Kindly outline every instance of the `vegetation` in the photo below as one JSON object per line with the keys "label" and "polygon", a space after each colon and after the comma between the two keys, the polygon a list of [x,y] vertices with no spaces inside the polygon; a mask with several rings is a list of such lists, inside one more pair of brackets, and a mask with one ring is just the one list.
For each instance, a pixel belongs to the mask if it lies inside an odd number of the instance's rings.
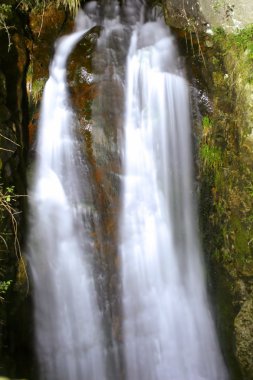
{"label": "vegetation", "polygon": [[13,22],[13,17],[16,11],[18,10],[22,12],[28,12],[32,10],[42,11],[42,24],[43,22],[43,14],[47,6],[54,5],[56,4],[58,8],[62,6],[67,10],[74,16],[76,15],[79,8],[80,8],[81,0],[30,0],[16,0],[10,5],[8,0],[3,0],[0,6],[0,30],[4,30],[7,34],[9,43],[9,50],[11,46],[11,35],[10,30],[15,28],[15,22]]}
{"label": "vegetation", "polygon": [[4,297],[10,286],[12,282],[11,280],[7,281],[0,281],[0,302],[3,302],[4,301]]}
{"label": "vegetation", "polygon": [[[211,100],[204,112],[199,145],[200,189],[200,214],[205,252],[210,269],[211,291],[218,319],[217,323],[220,327],[220,334],[224,352],[229,366],[233,372],[232,379],[245,378],[250,378],[250,361],[252,364],[252,352],[243,348],[251,343],[250,330],[244,323],[246,316],[245,311],[252,298],[252,288],[251,279],[253,275],[253,218],[252,214],[253,194],[253,141],[252,136],[253,114],[252,96],[253,92],[252,73],[253,59],[252,55],[253,25],[230,34],[220,28],[215,30],[213,35],[204,36],[203,47],[207,38],[209,43],[203,49],[206,65],[202,70],[206,88]],[[235,319],[240,327],[235,330]]]}
{"label": "vegetation", "polygon": [[9,219],[10,217],[16,228],[17,228],[15,216],[13,215],[12,200],[11,198],[13,194],[14,188],[10,187],[5,190],[3,187],[2,183],[0,183],[0,225],[1,229],[0,238],[0,325],[3,318],[3,311],[1,307],[5,299],[5,296],[12,282],[9,278],[7,263],[8,263],[9,257],[11,250],[10,244],[12,240],[12,232],[10,236],[9,223]]}
{"label": "vegetation", "polygon": [[0,7],[0,30],[4,30],[6,33],[8,38],[8,42],[9,48],[9,50],[11,46],[11,42],[10,29],[14,28],[12,27],[14,26],[8,25],[8,21],[11,16],[11,13],[12,9],[10,5],[6,4],[1,4]]}
{"label": "vegetation", "polygon": [[14,243],[15,251],[18,255],[20,252],[20,248],[18,239],[17,234],[17,226],[16,213],[17,213],[14,207],[14,204],[17,197],[14,193],[14,186],[8,187],[4,189],[2,184],[0,184],[0,221],[3,228],[1,230],[0,238],[4,243],[7,249],[8,249],[8,242],[7,244],[8,238],[5,237],[9,234],[5,232],[5,229],[3,225],[4,224],[6,224],[6,216],[10,219],[13,230],[14,236]]}
{"label": "vegetation", "polygon": [[29,102],[31,115],[35,111],[37,106],[38,106],[39,102],[41,99],[43,92],[44,87],[47,80],[47,78],[43,78],[35,79],[33,82],[31,76],[31,85],[29,89],[28,90]]}
{"label": "vegetation", "polygon": [[71,13],[75,15],[80,7],[80,0],[57,0],[57,2],[58,6],[62,5],[66,8],[70,10]]}
{"label": "vegetation", "polygon": [[[212,226],[211,233],[214,237],[213,252],[218,260],[224,261],[228,264],[232,263],[242,267],[252,261],[252,236],[253,232],[252,223],[252,212],[251,207],[253,199],[252,185],[253,179],[253,174],[251,168],[253,161],[253,157],[250,158],[250,145],[244,143],[239,152],[237,147],[229,143],[225,146],[222,146],[221,140],[217,139],[218,135],[212,134],[210,130],[200,145],[201,175],[203,181],[204,191],[208,191],[211,201],[208,218],[208,223]],[[230,120],[225,119],[223,125],[224,129],[224,133],[228,132],[226,123]],[[217,123],[215,116],[213,123]]]}
{"label": "vegetation", "polygon": [[22,1],[17,1],[18,5],[19,8],[23,10],[40,9],[42,9],[51,4],[56,4],[59,8],[59,6],[63,6],[68,10],[74,15],[76,14],[80,6],[81,1],[79,0],[28,0],[20,0]]}
{"label": "vegetation", "polygon": [[19,213],[20,215],[19,206],[19,200],[22,196],[16,194],[15,187],[13,186],[4,186],[1,180],[0,185],[0,252],[0,293],[5,290],[7,290],[7,285],[10,285],[10,281],[6,279],[6,275],[9,271],[4,262],[8,263],[9,257],[13,251],[14,255],[15,254],[17,261],[21,263],[22,266],[25,273],[26,281],[28,287],[28,280],[25,265],[22,258],[21,249],[19,238],[20,233],[19,230]]}
{"label": "vegetation", "polygon": [[210,240],[210,234],[216,236],[212,249],[218,260],[235,265],[241,268],[248,264],[253,263],[253,255],[252,236],[253,232],[251,207],[253,199],[252,185],[253,181],[252,165],[253,161],[251,133],[253,117],[253,108],[250,102],[252,91],[253,37],[253,25],[234,33],[227,33],[222,29],[217,29],[213,37],[213,47],[210,51],[208,59],[209,69],[213,74],[211,83],[213,95],[213,111],[211,116],[204,116],[202,123],[202,136],[200,146],[200,160],[202,188],[208,210],[202,210],[205,219],[203,223],[209,223],[210,229],[206,238]]}

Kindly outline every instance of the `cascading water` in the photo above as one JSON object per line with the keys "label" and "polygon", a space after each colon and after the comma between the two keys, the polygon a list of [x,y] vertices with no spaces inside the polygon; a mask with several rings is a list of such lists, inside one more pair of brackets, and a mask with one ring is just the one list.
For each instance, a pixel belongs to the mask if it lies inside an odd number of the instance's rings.
{"label": "cascading water", "polygon": [[83,14],[81,18],[84,23],[83,30],[62,38],[58,43],[53,61],[50,68],[50,78],[46,84],[43,96],[37,149],[38,155],[35,173],[34,184],[31,191],[31,217],[30,226],[29,259],[33,281],[34,292],[35,324],[36,343],[40,368],[40,378],[44,380],[101,380],[105,378],[104,349],[100,323],[100,314],[96,301],[95,289],[90,269],[87,261],[83,256],[92,245],[85,234],[85,225],[82,221],[84,212],[82,201],[80,179],[77,168],[80,164],[78,153],[78,146],[74,131],[74,116],[69,101],[66,80],[66,66],[67,58],[75,44],[79,41],[87,30],[93,26],[89,18]]}
{"label": "cascading water", "polygon": [[199,245],[196,233],[193,197],[190,132],[190,116],[187,83],[183,76],[172,35],[162,21],[156,21],[137,26],[132,36],[127,63],[127,83],[125,132],[125,144],[123,154],[124,171],[121,222],[121,244],[120,248],[123,295],[123,338],[126,380],[225,380],[227,376],[217,341],[206,293]]}
{"label": "cascading water", "polygon": [[[94,154],[104,163],[118,152],[118,139],[120,132],[125,52],[132,32],[132,36],[127,61],[125,129],[124,134],[125,142],[122,156],[124,169],[120,238],[123,309],[123,348],[125,367],[125,380],[226,380],[227,376],[221,356],[208,303],[197,235],[193,202],[190,132],[190,116],[187,83],[184,77],[171,34],[162,21],[142,23],[137,20],[146,16],[141,1],[127,0],[120,10],[118,1],[105,0],[101,9],[108,13],[105,18],[95,57],[98,71],[97,80],[101,81],[97,103],[93,110],[94,121],[92,126]],[[38,142],[38,156],[34,182],[31,192],[31,215],[29,247],[29,260],[33,279],[36,338],[41,380],[104,380],[111,364],[105,363],[104,343],[101,320],[89,261],[82,256],[92,250],[92,243],[86,233],[85,212],[78,168],[81,164],[74,129],[74,117],[68,98],[66,79],[66,61],[73,47],[84,34],[84,30],[61,39],[58,44],[43,97]],[[94,21],[98,16],[98,4],[93,1],[87,3]],[[88,30],[94,24],[84,15],[84,29]],[[120,368],[116,373],[110,370],[110,379],[120,379]],[[105,303],[113,302],[109,291]]]}

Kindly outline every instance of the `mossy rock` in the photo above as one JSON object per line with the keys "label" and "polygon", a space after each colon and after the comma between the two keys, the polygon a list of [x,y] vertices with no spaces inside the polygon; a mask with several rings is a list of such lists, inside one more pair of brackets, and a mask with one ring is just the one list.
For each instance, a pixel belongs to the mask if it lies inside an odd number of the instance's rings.
{"label": "mossy rock", "polygon": [[55,42],[60,35],[67,33],[66,29],[71,30],[71,24],[66,28],[66,23],[67,19],[66,12],[62,9],[60,10],[52,4],[51,4],[43,10],[40,11],[35,9],[30,13],[29,18],[30,27],[33,38],[33,42],[28,42],[28,48],[32,53],[31,55],[30,70],[32,70],[32,77],[33,81],[43,78],[48,78],[48,70],[50,61],[53,55],[54,47]]}
{"label": "mossy rock", "polygon": [[245,301],[240,311],[235,319],[234,325],[235,329],[236,349],[236,355],[243,371],[246,380],[253,380],[253,294],[251,294],[250,298]]}

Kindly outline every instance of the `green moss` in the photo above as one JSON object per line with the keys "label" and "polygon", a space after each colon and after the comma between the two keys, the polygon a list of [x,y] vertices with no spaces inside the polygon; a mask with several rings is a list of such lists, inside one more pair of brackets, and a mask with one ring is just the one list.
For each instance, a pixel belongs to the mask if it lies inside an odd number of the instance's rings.
{"label": "green moss", "polygon": [[231,220],[232,228],[236,234],[236,238],[234,239],[235,249],[236,252],[240,252],[243,253],[243,258],[247,259],[247,257],[250,253],[250,247],[249,245],[250,237],[248,232],[244,227],[239,219],[235,219],[234,224]]}
{"label": "green moss", "polygon": [[200,156],[202,163],[206,168],[211,169],[217,170],[221,165],[222,163],[222,158],[220,149],[216,147],[212,147],[207,144],[202,144],[200,150]]}
{"label": "green moss", "polygon": [[36,106],[40,100],[41,99],[44,87],[47,80],[47,78],[40,78],[32,82],[31,94],[31,101],[33,106]]}
{"label": "green moss", "polygon": [[253,25],[243,30],[233,34],[228,34],[222,29],[216,30],[213,40],[214,46],[207,61],[210,70],[213,74],[210,85],[213,95],[213,113],[204,117],[202,121],[202,137],[200,145],[200,160],[202,192],[209,192],[209,196],[203,194],[203,199],[209,198],[209,204],[208,209],[202,218],[204,224],[208,223],[209,227],[206,236],[209,246],[209,250],[215,261],[234,264],[238,271],[246,263],[253,261],[253,246],[250,242],[253,234],[252,215],[253,187],[252,189],[253,177],[252,169],[253,161],[253,152],[249,136],[252,129],[253,116],[251,79],[252,75],[252,69]]}
{"label": "green moss", "polygon": [[221,28],[216,29],[213,38],[214,42],[216,46],[221,52],[223,56],[231,59],[230,62],[237,66],[237,69],[246,81],[252,82],[253,79],[252,70],[251,70],[253,62],[253,26],[252,24],[243,29],[239,30],[234,33],[227,33]]}
{"label": "green moss", "polygon": [[10,280],[6,281],[0,281],[0,300],[2,297],[2,300],[4,295],[5,295],[9,288],[12,282],[13,281]]}
{"label": "green moss", "polygon": [[248,59],[253,60],[253,25],[249,25],[249,26],[241,30],[239,30],[235,33],[229,35],[228,38],[228,47],[234,48],[235,47],[241,50],[247,51]]}
{"label": "green moss", "polygon": [[251,380],[253,379],[253,363],[252,359],[253,355],[253,326],[252,322],[253,308],[253,294],[243,305],[235,320],[234,327],[235,325],[235,333],[237,352],[237,356],[243,364],[243,369],[244,379]]}

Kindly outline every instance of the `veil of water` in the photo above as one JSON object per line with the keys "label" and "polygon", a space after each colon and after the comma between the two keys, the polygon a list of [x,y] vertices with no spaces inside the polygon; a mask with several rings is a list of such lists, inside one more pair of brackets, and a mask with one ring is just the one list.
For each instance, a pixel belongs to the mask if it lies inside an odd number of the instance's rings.
{"label": "veil of water", "polygon": [[[82,164],[75,132],[75,119],[69,100],[66,79],[66,61],[73,47],[98,20],[103,26],[95,55],[95,68],[99,94],[93,108],[93,149],[97,160],[107,167],[111,157],[118,157],[125,89],[125,104],[124,143],[122,158],[124,169],[120,223],[120,254],[121,258],[124,376],[124,380],[227,380],[227,375],[219,348],[207,296],[196,227],[193,196],[190,118],[188,87],[171,33],[161,20],[143,23],[147,13],[142,6],[143,1],[126,0],[120,8],[118,1],[103,0],[100,5],[93,1],[88,2],[89,16],[78,17],[83,29],[59,40],[43,96],[38,141],[38,155],[31,195],[31,212],[29,250],[29,259],[33,282],[35,318],[35,332],[40,369],[40,378],[44,380],[104,380],[111,364],[105,363],[105,347],[100,316],[92,273],[87,256],[92,250],[92,243],[88,238],[84,204],[82,176],[78,170]],[[110,372],[110,379],[119,380],[121,371],[117,363],[117,374]],[[124,75],[124,66],[131,34],[131,40],[127,58],[126,81]],[[104,303],[112,303],[112,296],[109,292]]]}
{"label": "veil of water", "polygon": [[82,22],[83,30],[62,38],[58,42],[54,58],[50,68],[50,77],[45,87],[42,104],[38,141],[38,155],[35,173],[34,185],[31,191],[31,224],[29,251],[29,260],[33,279],[35,316],[35,332],[40,370],[40,378],[44,380],[98,380],[105,379],[105,373],[103,343],[100,322],[100,314],[96,301],[96,295],[91,273],[88,262],[83,256],[91,246],[85,233],[85,226],[82,222],[84,212],[82,204],[80,177],[77,169],[80,163],[80,158],[78,154],[78,146],[74,131],[74,117],[69,100],[66,79],[66,61],[73,47],[84,34],[92,25],[90,19],[84,15],[78,19]]}
{"label": "veil of water", "polygon": [[126,367],[126,379],[131,380],[223,380],[227,378],[217,341],[206,293],[199,245],[196,233],[196,217],[194,213],[191,156],[190,117],[187,83],[182,74],[173,38],[168,29],[161,21],[137,25],[132,36],[127,63],[127,83],[125,132],[125,143],[123,155],[124,171],[121,225],[121,253],[123,300],[123,329],[124,355]]}

